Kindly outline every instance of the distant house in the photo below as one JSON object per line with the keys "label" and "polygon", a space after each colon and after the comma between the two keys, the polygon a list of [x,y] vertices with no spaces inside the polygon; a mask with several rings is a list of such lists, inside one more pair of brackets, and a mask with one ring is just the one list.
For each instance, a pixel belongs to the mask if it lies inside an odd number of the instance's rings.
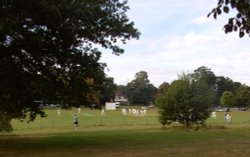
{"label": "distant house", "polygon": [[128,100],[129,99],[127,99],[123,96],[115,96],[114,102],[116,102],[120,104],[127,104]]}

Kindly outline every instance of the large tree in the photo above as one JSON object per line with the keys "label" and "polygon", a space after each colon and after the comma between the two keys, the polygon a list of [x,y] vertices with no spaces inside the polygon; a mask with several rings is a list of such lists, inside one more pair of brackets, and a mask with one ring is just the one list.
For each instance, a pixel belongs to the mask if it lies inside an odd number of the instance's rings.
{"label": "large tree", "polygon": [[250,36],[250,1],[248,0],[218,0],[217,6],[208,14],[208,16],[213,15],[214,18],[217,19],[217,16],[221,15],[224,11],[224,13],[229,13],[231,9],[232,10],[236,11],[236,15],[234,17],[230,17],[227,24],[225,24],[224,28],[224,32],[227,33],[236,32],[238,31],[239,32],[239,36],[242,37],[246,34]]}
{"label": "large tree", "polygon": [[143,71],[141,71],[135,74],[135,79],[128,83],[126,87],[126,95],[128,98],[130,103],[134,104],[143,105],[148,105],[149,103],[154,101],[154,96],[156,92],[156,88],[151,84],[149,78],[148,80],[148,76],[147,72]]}
{"label": "large tree", "polygon": [[[197,81],[201,81],[207,83],[209,87],[213,89],[215,95],[217,95],[218,89],[218,87],[216,83],[216,77],[212,70],[210,68],[203,66],[200,67],[196,69],[195,69],[193,74],[191,74],[192,76],[191,75],[192,80]],[[215,96],[213,104],[216,106],[218,103],[219,105],[219,99],[215,99],[217,98]]]}
{"label": "large tree", "polygon": [[157,100],[157,105],[159,108],[160,117],[159,118],[160,122],[163,126],[168,125],[172,123],[177,121],[187,127],[189,127],[195,124],[199,126],[200,124],[204,124],[205,120],[209,117],[211,112],[214,98],[214,93],[212,88],[204,81],[199,80],[195,80],[191,76],[193,75],[182,75],[179,79],[171,83],[170,87],[168,88],[168,92],[158,102]]}
{"label": "large tree", "polygon": [[194,70],[194,73],[192,75],[192,79],[196,80],[197,81],[202,81],[206,82],[209,86],[214,87],[216,82],[216,77],[215,75],[210,68],[203,66],[200,67]]}
{"label": "large tree", "polygon": [[88,105],[95,96],[95,92],[99,90],[105,77],[104,72],[105,65],[99,62],[101,55],[97,47],[101,47],[112,50],[113,54],[122,54],[124,50],[119,47],[117,43],[123,43],[132,38],[138,38],[140,34],[125,14],[129,8],[126,1],[112,0],[10,0],[1,0],[0,3],[0,104],[0,114],[8,116],[8,119],[17,118],[24,118],[28,113],[31,120],[35,118],[37,114],[44,115],[34,100],[41,100],[66,104],[70,106]]}

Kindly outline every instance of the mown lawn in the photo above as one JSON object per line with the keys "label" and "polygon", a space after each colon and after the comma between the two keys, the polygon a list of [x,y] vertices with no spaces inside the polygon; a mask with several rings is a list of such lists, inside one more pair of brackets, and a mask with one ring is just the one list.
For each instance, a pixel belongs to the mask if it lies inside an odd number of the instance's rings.
{"label": "mown lawn", "polygon": [[86,131],[79,131],[60,133],[34,134],[32,135],[15,135],[1,136],[0,151],[2,157],[51,157],[64,157],[68,156],[79,157],[85,156],[92,157],[107,157],[111,156],[128,157],[165,157],[180,156],[191,157],[198,156],[209,157],[213,156],[228,157],[234,157],[239,156],[244,157],[248,157],[250,153],[249,144],[250,146],[250,134],[249,127],[234,128],[214,127],[203,129],[197,131],[193,130],[184,130],[168,128],[166,129],[162,129],[155,127],[127,127],[125,128],[113,128],[110,130]]}
{"label": "mown lawn", "polygon": [[75,132],[72,118],[76,110],[64,111],[61,117],[58,117],[55,110],[47,110],[48,117],[44,119],[39,119],[31,124],[21,123],[17,121],[13,121],[15,131],[10,134],[0,134],[0,157],[85,157],[108,157],[112,156],[125,157],[211,157],[215,156],[226,157],[248,157],[250,153],[250,131],[249,112],[231,112],[233,119],[232,124],[225,124],[223,120],[224,113],[217,113],[217,120],[208,119],[207,123],[209,127],[198,130],[174,128],[170,127],[162,129],[157,120],[157,110],[152,110],[148,112],[148,117],[121,116],[121,111],[107,112],[105,116],[100,116],[100,111],[96,110],[85,110],[80,115],[80,129]]}

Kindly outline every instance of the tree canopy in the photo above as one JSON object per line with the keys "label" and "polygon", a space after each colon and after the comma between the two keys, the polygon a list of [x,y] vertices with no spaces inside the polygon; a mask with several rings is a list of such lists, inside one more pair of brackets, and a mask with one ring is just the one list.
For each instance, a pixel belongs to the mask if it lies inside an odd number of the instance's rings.
{"label": "tree canopy", "polygon": [[215,74],[211,71],[211,69],[204,66],[200,66],[202,67],[197,68],[192,75],[192,79],[198,81],[203,81],[207,83],[208,85],[213,87],[214,86],[216,82],[216,78]]}
{"label": "tree canopy", "polygon": [[99,62],[102,53],[96,47],[102,47],[110,50],[117,55],[121,54],[125,51],[117,45],[123,43],[132,38],[138,39],[140,34],[126,15],[129,8],[126,1],[112,0],[13,0],[2,0],[0,3],[0,52],[0,114],[7,115],[12,118],[24,118],[28,113],[31,120],[38,114],[45,116],[35,101],[40,100],[59,103],[65,106],[70,106],[89,105],[94,98],[95,93],[102,85],[105,76],[104,72],[105,64]]}
{"label": "tree canopy", "polygon": [[156,92],[156,88],[151,84],[149,78],[148,80],[148,76],[147,72],[143,71],[141,71],[135,74],[135,79],[128,83],[126,87],[126,95],[128,98],[130,103],[135,104],[144,105],[148,105],[149,103],[154,101],[154,96]]}
{"label": "tree canopy", "polygon": [[245,85],[241,85],[236,91],[235,98],[235,106],[238,107],[249,108],[250,106],[250,87],[249,87]]}
{"label": "tree canopy", "polygon": [[220,104],[224,107],[233,107],[234,103],[234,98],[233,94],[229,91],[224,91],[220,99]]}
{"label": "tree canopy", "polygon": [[116,92],[117,87],[115,83],[114,85],[114,79],[110,77],[107,77],[104,81],[104,82],[101,89],[101,95],[100,102],[103,106],[105,103],[106,102],[111,102],[109,101],[114,100]]}
{"label": "tree canopy", "polygon": [[235,16],[228,19],[228,23],[224,25],[224,32],[227,33],[235,32],[239,32],[239,37],[243,37],[246,33],[249,37],[250,35],[250,1],[248,0],[218,0],[217,6],[208,14],[208,18],[211,15],[213,15],[214,19],[215,19],[224,12],[224,13],[228,13],[231,11],[229,10],[234,10],[237,12]]}

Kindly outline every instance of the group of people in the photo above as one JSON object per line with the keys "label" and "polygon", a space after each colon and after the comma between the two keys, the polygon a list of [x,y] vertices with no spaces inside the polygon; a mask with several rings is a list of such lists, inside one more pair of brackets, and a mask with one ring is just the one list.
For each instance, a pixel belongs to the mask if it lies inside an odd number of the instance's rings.
{"label": "group of people", "polygon": [[[231,114],[230,114],[226,112],[224,116],[224,119],[225,123],[231,123],[232,122],[232,118]],[[75,130],[78,130],[79,126],[78,117],[76,114],[74,117],[74,120]],[[213,119],[216,119],[216,112],[212,112],[212,115],[211,115]],[[124,115],[125,113],[124,112],[126,111],[122,110],[123,112]],[[102,112],[104,112],[103,110]]]}
{"label": "group of people", "polygon": [[[232,118],[231,113],[230,115],[227,111],[224,115],[224,122],[227,123],[231,123],[232,122]],[[211,118],[214,120],[217,118],[216,113],[217,112],[212,112],[211,114]]]}
{"label": "group of people", "polygon": [[140,109],[142,110],[138,109],[122,109],[121,112],[122,110],[122,115],[126,116],[127,115],[129,114],[135,116],[146,116],[147,114],[147,110],[145,109]]}

